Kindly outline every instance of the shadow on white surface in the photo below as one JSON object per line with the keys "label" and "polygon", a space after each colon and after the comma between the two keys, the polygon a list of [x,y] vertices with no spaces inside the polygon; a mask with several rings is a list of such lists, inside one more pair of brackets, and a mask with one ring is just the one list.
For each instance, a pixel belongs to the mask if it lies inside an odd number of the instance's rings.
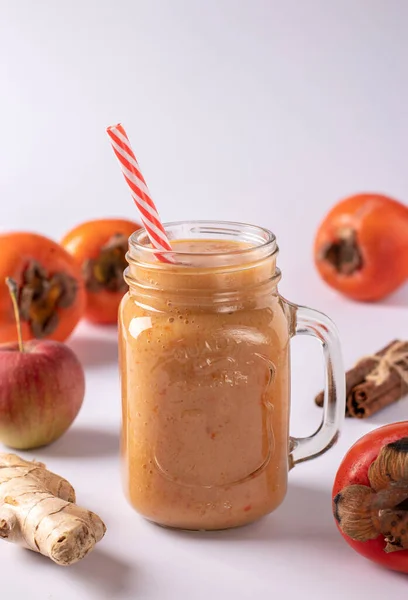
{"label": "shadow on white surface", "polygon": [[103,456],[114,456],[119,454],[119,434],[109,430],[99,429],[83,426],[78,426],[70,429],[58,440],[50,446],[36,450],[37,457],[68,458],[94,457]]}
{"label": "shadow on white surface", "polygon": [[[111,553],[96,547],[89,555],[77,563],[68,567],[61,567],[54,564],[47,558],[35,552],[28,551],[24,551],[23,560],[28,566],[35,566],[36,573],[40,576],[47,577],[51,569],[61,573],[69,581],[75,579],[80,580],[81,586],[81,598],[86,597],[82,595],[83,589],[82,584],[86,584],[86,589],[93,588],[95,595],[92,594],[92,598],[108,598],[112,599],[122,597],[132,587],[132,593],[134,590],[134,577],[131,584],[131,573],[135,570],[133,566]],[[59,598],[58,593],[54,598]]]}
{"label": "shadow on white surface", "polygon": [[118,362],[118,346],[116,338],[111,338],[87,337],[80,335],[82,336],[75,336],[69,341],[69,345],[76,354],[84,367],[97,367]]}
{"label": "shadow on white surface", "polygon": [[[98,589],[101,597],[108,598],[117,598],[130,589],[130,576],[132,571],[134,571],[134,566],[117,557],[113,554],[101,549],[97,547],[84,559],[69,569],[69,574],[85,580],[87,584]],[[133,576],[132,581],[132,593],[135,593]]]}
{"label": "shadow on white surface", "polygon": [[314,538],[332,540],[334,544],[340,539],[332,516],[330,495],[327,490],[310,487],[299,483],[291,483],[289,475],[289,482],[287,495],[281,506],[268,518],[253,525],[254,537],[280,543],[282,539],[299,540],[305,539],[309,541]]}
{"label": "shadow on white surface", "polygon": [[408,309],[408,282],[387,298],[386,298],[380,303],[390,307],[403,307]]}
{"label": "shadow on white surface", "polygon": [[236,541],[241,540],[269,542],[273,544],[281,544],[283,540],[292,542],[304,539],[309,542],[313,538],[319,539],[319,544],[323,539],[333,541],[334,545],[342,541],[336,529],[331,510],[331,500],[327,491],[315,488],[309,488],[301,484],[289,482],[288,493],[282,505],[272,514],[254,523],[241,527],[224,531],[204,532],[174,531],[177,535],[198,538],[203,540],[221,538],[225,541]]}

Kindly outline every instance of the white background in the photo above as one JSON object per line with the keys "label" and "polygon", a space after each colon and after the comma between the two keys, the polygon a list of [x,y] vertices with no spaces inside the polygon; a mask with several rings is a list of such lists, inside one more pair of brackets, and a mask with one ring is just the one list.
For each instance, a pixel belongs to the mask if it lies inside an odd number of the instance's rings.
{"label": "white background", "polygon": [[[137,217],[106,138],[105,126],[121,121],[125,126],[163,219],[204,218],[248,221],[271,228],[278,236],[283,274],[281,292],[291,300],[323,310],[335,320],[340,331],[346,367],[396,337],[407,338],[408,297],[407,288],[378,305],[355,304],[340,297],[322,284],[312,264],[312,241],[317,226],[327,209],[341,197],[361,191],[380,191],[407,202],[408,127],[407,38],[408,3],[401,0],[109,0],[0,0],[0,228],[36,230],[56,238],[83,219],[113,215]],[[38,556],[0,542],[1,591],[8,598],[55,599],[246,599],[258,597],[376,598],[406,594],[406,577],[380,569],[354,554],[338,535],[331,514],[330,490],[338,464],[352,442],[375,426],[406,418],[407,400],[364,422],[346,421],[340,443],[320,459],[297,467],[290,475],[290,492],[277,513],[248,528],[216,534],[175,533],[146,524],[128,507],[122,495],[117,451],[120,402],[116,358],[116,331],[80,326],[71,342],[87,369],[87,391],[84,407],[73,428],[54,446],[27,455],[45,460],[49,467],[73,481],[81,503],[101,514],[109,529],[96,551],[77,566],[63,570]],[[308,434],[316,427],[321,414],[312,401],[323,380],[319,347],[310,340],[293,342],[293,433]]]}

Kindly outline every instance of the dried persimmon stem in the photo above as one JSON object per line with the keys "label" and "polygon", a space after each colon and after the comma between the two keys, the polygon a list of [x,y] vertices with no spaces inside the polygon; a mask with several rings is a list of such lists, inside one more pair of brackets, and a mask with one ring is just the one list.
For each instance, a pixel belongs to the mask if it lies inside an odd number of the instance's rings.
{"label": "dried persimmon stem", "polygon": [[334,240],[323,249],[322,253],[322,257],[331,264],[334,269],[340,274],[346,276],[350,276],[363,268],[363,258],[360,247],[358,243],[356,231],[349,229],[344,229],[339,231],[338,238]]}
{"label": "dried persimmon stem", "polygon": [[8,287],[13,306],[14,313],[16,324],[19,348],[20,352],[24,352],[24,348],[22,335],[20,314],[18,304],[18,297],[17,299],[18,292],[18,288],[17,284],[15,280],[9,277],[5,280]]}
{"label": "dried persimmon stem", "polygon": [[333,500],[333,512],[341,531],[354,540],[365,542],[382,535],[386,543],[383,552],[390,553],[402,550],[408,550],[408,436],[396,440],[382,447],[377,457],[369,467],[368,474],[369,486],[354,484],[344,487]]}

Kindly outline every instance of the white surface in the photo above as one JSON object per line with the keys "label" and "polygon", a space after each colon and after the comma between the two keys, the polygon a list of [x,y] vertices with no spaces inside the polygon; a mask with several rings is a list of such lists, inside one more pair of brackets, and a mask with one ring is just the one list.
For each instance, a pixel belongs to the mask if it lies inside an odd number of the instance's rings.
{"label": "white surface", "polygon": [[[326,311],[338,323],[347,367],[362,355],[376,350],[394,337],[408,337],[408,293],[405,289],[381,305],[354,304],[339,297],[321,283],[311,261],[311,245],[316,226],[329,206],[340,197],[362,190],[378,190],[407,200],[408,94],[406,73],[408,4],[397,0],[242,0],[56,1],[0,0],[0,61],[1,91],[0,184],[1,228],[34,229],[56,237],[81,220],[112,214],[134,216],[135,212],[104,133],[105,126],[120,120],[126,126],[147,180],[164,219],[203,218],[244,220],[270,227],[278,234],[284,276],[280,291],[292,300]],[[244,529],[214,534],[176,533],[149,525],[132,512],[122,496],[117,449],[120,407],[116,359],[116,332],[80,326],[71,343],[86,366],[87,390],[85,405],[73,428],[54,446],[26,455],[41,459],[75,484],[80,502],[98,512],[107,521],[108,533],[96,551],[77,566],[64,570],[33,554],[0,542],[1,591],[7,599],[102,600],[106,598],[155,600],[293,597],[373,599],[406,594],[406,578],[377,568],[353,553],[338,535],[331,516],[330,491],[337,465],[352,442],[375,426],[407,417],[408,400],[364,422],[346,421],[340,443],[320,459],[297,467],[290,475],[290,491],[284,504],[274,515]],[[308,434],[316,427],[320,414],[311,401],[322,382],[320,351],[314,342],[304,339],[293,342],[293,434]]]}

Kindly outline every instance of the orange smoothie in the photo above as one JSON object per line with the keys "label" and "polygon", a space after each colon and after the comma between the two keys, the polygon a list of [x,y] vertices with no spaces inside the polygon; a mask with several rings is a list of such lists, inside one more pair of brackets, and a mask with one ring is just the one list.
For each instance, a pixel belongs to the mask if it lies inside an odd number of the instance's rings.
{"label": "orange smoothie", "polygon": [[[168,264],[131,261],[126,277],[130,288],[122,302],[119,318],[123,408],[122,449],[126,493],[133,507],[146,518],[165,526],[189,529],[222,529],[246,524],[274,510],[285,497],[288,470],[289,360],[290,319],[285,305],[278,296],[275,255],[248,258],[251,245],[227,240],[196,239],[172,241],[173,250],[183,254],[183,264]],[[220,258],[220,253],[231,253],[237,256],[235,263],[226,266]],[[188,254],[201,256],[191,267],[188,263]]]}

